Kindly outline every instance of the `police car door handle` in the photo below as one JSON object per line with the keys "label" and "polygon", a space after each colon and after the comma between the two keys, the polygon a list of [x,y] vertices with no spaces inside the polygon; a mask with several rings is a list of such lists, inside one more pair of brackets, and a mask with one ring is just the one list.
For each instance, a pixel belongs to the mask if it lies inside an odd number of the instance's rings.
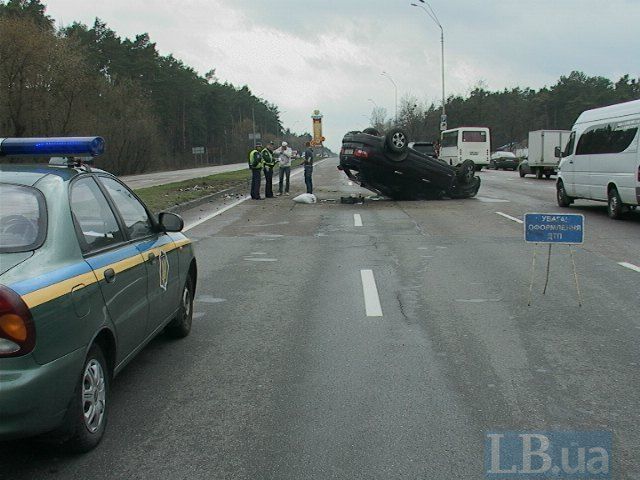
{"label": "police car door handle", "polygon": [[149,263],[153,264],[154,262],[155,264],[156,256],[152,251],[150,254],[149,252],[148,259]]}
{"label": "police car door handle", "polygon": [[108,283],[112,283],[114,280],[115,282],[116,274],[113,268],[109,268],[104,271],[104,275],[105,281]]}

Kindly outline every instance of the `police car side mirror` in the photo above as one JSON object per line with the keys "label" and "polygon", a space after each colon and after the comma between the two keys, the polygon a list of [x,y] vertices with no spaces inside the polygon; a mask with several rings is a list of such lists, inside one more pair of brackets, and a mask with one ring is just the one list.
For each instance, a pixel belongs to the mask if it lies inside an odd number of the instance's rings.
{"label": "police car side mirror", "polygon": [[169,232],[180,232],[184,227],[184,222],[182,218],[178,215],[174,213],[168,212],[160,212],[158,218],[159,224],[162,230]]}

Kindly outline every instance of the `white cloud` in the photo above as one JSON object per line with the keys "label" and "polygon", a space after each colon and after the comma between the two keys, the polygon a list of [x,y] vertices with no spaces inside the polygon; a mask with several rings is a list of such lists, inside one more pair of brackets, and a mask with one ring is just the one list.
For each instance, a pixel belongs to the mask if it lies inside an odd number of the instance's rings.
{"label": "white cloud", "polygon": [[[398,87],[398,98],[410,94],[439,106],[441,95],[440,30],[424,12],[409,5],[411,0],[370,0],[366,3],[344,0],[249,0],[239,3],[234,0],[44,0],[51,16],[67,25],[76,20],[89,24],[98,16],[120,36],[131,37],[147,31],[162,54],[172,54],[202,74],[214,67],[219,78],[239,86],[246,84],[258,95],[279,106],[285,125],[298,130],[310,130],[310,113],[318,107],[325,115],[325,134],[332,148],[337,148],[345,131],[365,126],[373,105],[366,100],[371,97],[391,114],[394,110],[394,89],[390,82],[379,74],[384,70],[390,73]],[[535,0],[527,2],[500,0],[477,2],[469,0],[429,0],[444,27],[446,94],[465,95],[481,80],[493,91],[518,86],[536,88],[555,83],[561,75],[580,69],[589,75],[602,75],[615,80],[624,73],[640,77],[640,39],[637,34],[637,20],[640,16],[640,2],[629,0]]]}

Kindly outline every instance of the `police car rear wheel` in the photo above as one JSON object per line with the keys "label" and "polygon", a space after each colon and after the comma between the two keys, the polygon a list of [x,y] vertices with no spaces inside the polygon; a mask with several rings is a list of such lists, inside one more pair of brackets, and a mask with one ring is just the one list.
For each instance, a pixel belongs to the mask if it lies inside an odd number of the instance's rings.
{"label": "police car rear wheel", "polygon": [[80,453],[89,451],[99,444],[104,434],[107,421],[109,385],[109,378],[107,365],[101,349],[98,345],[94,345],[90,350],[85,361],[80,379],[75,391],[67,416],[71,425],[71,435],[66,441],[66,446],[69,450]]}
{"label": "police car rear wheel", "polygon": [[180,307],[175,319],[170,322],[165,331],[171,336],[175,338],[183,338],[189,335],[192,326],[193,308],[193,296],[194,290],[192,277],[188,276],[182,292]]}

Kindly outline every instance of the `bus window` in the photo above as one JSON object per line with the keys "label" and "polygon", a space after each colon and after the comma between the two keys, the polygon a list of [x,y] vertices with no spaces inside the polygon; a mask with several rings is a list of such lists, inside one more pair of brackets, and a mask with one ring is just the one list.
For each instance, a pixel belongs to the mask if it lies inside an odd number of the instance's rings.
{"label": "bus window", "polygon": [[462,142],[473,142],[484,143],[487,141],[487,137],[486,132],[482,131],[462,131]]}

